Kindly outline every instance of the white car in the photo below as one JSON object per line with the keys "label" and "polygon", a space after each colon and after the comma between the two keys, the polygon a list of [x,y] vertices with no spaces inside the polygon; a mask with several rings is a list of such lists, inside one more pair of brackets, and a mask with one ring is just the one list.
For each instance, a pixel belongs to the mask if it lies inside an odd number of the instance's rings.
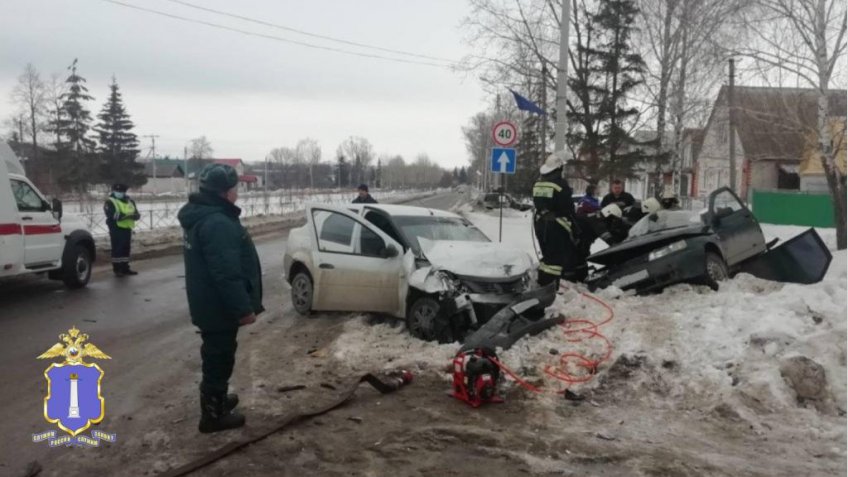
{"label": "white car", "polygon": [[61,280],[70,288],[83,288],[90,280],[92,263],[95,259],[95,244],[91,234],[79,218],[69,214],[63,218],[61,201],[54,199],[51,204],[25,175],[20,162],[6,142],[0,141],[0,277],[45,273],[52,279]]}
{"label": "white car", "polygon": [[535,290],[534,262],[528,253],[491,241],[465,218],[449,212],[419,207],[375,204],[352,204],[346,207],[311,205],[307,207],[305,225],[290,232],[284,263],[287,280],[290,284],[293,306],[301,315],[316,311],[346,311],[386,313],[406,320],[409,331],[416,337],[444,342],[454,341],[486,321],[497,311]]}

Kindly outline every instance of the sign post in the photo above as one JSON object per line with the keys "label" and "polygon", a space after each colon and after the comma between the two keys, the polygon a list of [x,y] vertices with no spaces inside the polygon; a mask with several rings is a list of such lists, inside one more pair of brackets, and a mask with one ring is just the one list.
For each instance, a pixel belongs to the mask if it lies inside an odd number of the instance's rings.
{"label": "sign post", "polygon": [[502,239],[503,206],[506,181],[508,174],[515,174],[516,164],[516,150],[510,147],[517,141],[517,129],[514,123],[507,121],[500,121],[493,126],[492,133],[492,138],[494,142],[498,147],[493,148],[490,161],[490,170],[495,173],[502,174],[500,182],[499,193],[499,243]]}

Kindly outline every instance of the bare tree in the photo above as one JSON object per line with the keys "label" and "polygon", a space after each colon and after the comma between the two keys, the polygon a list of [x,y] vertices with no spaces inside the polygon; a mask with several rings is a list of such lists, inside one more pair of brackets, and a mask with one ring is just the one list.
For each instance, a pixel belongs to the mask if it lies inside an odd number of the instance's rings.
{"label": "bare tree", "polygon": [[190,159],[204,159],[211,158],[214,153],[214,150],[205,135],[192,139],[188,150]]}
{"label": "bare tree", "polygon": [[351,136],[339,145],[337,151],[337,156],[346,158],[349,162],[352,168],[352,173],[351,180],[357,182],[363,182],[363,172],[369,167],[373,160],[374,156],[373,146],[365,137]]}
{"label": "bare tree", "polygon": [[[18,78],[17,83],[11,93],[12,100],[24,113],[26,126],[25,133],[29,136],[32,149],[30,159],[37,159],[38,153],[38,134],[43,128],[47,105],[47,92],[45,84],[42,80],[39,73],[31,63],[25,66],[23,73]],[[25,140],[22,133],[21,141]]]}
{"label": "bare tree", "polygon": [[[736,53],[752,58],[767,74],[776,71],[781,72],[781,79],[786,76],[814,89],[817,95],[817,108],[815,132],[821,162],[831,195],[837,232],[837,249],[846,249],[846,188],[844,172],[836,165],[836,150],[833,146],[834,142],[843,141],[842,137],[834,138],[829,121],[830,116],[828,94],[837,66],[845,67],[846,35],[848,28],[848,14],[844,0],[756,0],[759,8],[742,19],[753,39],[735,49]],[[842,116],[846,111],[839,111],[832,114]]]}
{"label": "bare tree", "polygon": [[321,162],[322,154],[321,148],[317,140],[310,138],[305,138],[298,142],[295,149],[297,157],[304,163],[308,165],[310,182],[310,188],[314,188],[314,167]]}

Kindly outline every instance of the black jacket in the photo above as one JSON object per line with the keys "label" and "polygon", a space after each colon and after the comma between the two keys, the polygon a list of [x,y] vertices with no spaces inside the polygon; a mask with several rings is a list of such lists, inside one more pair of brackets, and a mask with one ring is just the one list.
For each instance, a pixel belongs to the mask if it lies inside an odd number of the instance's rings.
{"label": "black jacket", "polygon": [[369,194],[367,194],[364,198],[360,196],[358,196],[351,202],[354,203],[377,203],[377,201]]}
{"label": "black jacket", "polygon": [[533,198],[536,214],[544,218],[554,218],[565,217],[573,221],[575,214],[575,208],[572,197],[573,193],[571,188],[562,176],[560,170],[556,170],[548,174],[541,176],[534,185],[533,192]]}
{"label": "black jacket", "polygon": [[601,208],[603,208],[610,204],[614,203],[618,203],[622,209],[634,205],[635,201],[634,197],[626,191],[624,191],[617,197],[611,192],[606,195],[603,199],[601,203]]}
{"label": "black jacket", "polygon": [[224,331],[236,329],[240,318],[250,314],[264,311],[262,304],[262,291],[261,267],[257,252],[251,238],[239,221],[240,209],[217,195],[201,192],[190,194],[188,203],[182,207],[177,216],[184,231],[184,253],[186,290],[192,322],[203,331]]}

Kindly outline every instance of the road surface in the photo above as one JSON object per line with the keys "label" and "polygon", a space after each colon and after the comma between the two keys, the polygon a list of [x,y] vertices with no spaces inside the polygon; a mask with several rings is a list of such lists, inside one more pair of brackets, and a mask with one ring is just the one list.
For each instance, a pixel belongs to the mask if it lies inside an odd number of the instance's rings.
{"label": "road surface", "polygon": [[[168,387],[189,385],[195,389],[199,378],[199,338],[187,315],[182,255],[173,255],[132,263],[139,276],[116,279],[108,269],[96,269],[88,288],[72,291],[66,290],[61,283],[34,276],[0,283],[0,319],[4,338],[0,353],[5,384],[0,387],[0,400],[3,418],[0,422],[0,428],[5,444],[0,447],[0,475],[15,475],[27,461],[48,462],[73,449],[49,449],[46,443],[31,443],[31,434],[56,428],[44,420],[42,402],[47,388],[43,373],[50,361],[35,358],[59,341],[57,336],[74,326],[90,335],[90,340],[113,359],[99,362],[105,370],[103,393],[106,400],[107,417],[102,427],[106,432],[118,432],[121,442],[132,437],[120,431],[122,420],[130,421],[148,405],[168,407]],[[257,239],[257,247],[263,266],[265,292],[264,305],[270,311],[261,317],[259,326],[240,332],[240,347],[249,348],[252,333],[271,322],[293,314],[282,270],[287,231]],[[444,209],[457,205],[462,197],[458,194],[444,194],[418,200],[409,204]],[[168,423],[146,423],[153,427]],[[194,424],[196,416],[186,418]]]}

